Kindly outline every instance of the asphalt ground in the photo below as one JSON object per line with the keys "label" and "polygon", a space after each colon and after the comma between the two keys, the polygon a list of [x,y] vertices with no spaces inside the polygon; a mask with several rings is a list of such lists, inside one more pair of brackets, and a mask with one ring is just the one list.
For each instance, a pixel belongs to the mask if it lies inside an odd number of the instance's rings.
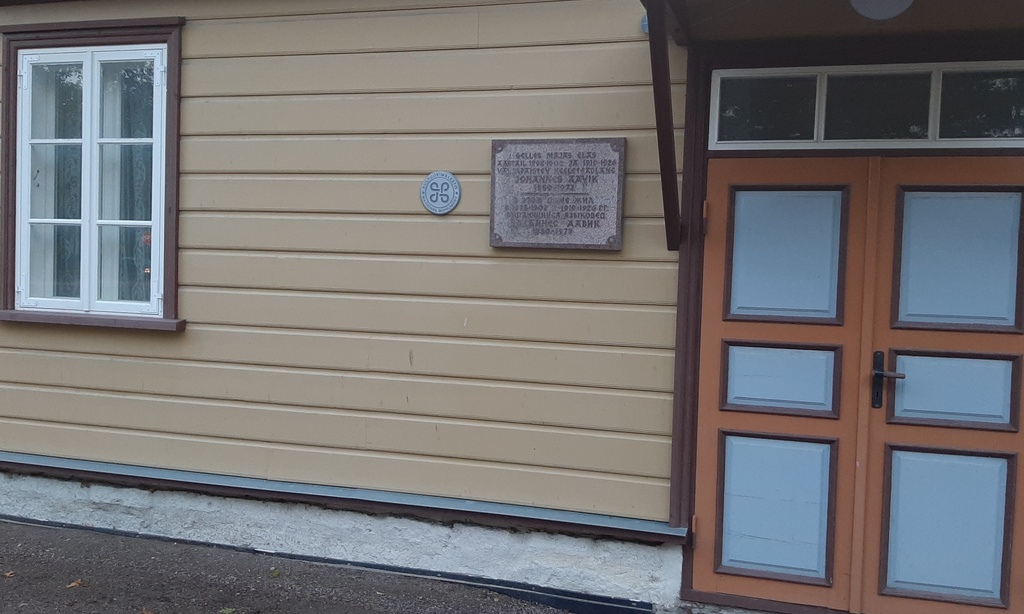
{"label": "asphalt ground", "polygon": [[565,614],[559,610],[460,583],[347,566],[305,561],[215,547],[117,535],[86,530],[14,523],[0,520],[0,614],[305,614]]}

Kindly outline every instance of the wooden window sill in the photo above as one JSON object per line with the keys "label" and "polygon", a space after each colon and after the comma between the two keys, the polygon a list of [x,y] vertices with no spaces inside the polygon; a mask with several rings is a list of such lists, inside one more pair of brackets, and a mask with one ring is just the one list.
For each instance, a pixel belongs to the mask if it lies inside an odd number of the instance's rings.
{"label": "wooden window sill", "polygon": [[0,322],[20,322],[109,328],[162,331],[167,332],[180,332],[184,330],[186,321],[182,319],[140,317],[127,315],[101,315],[97,314],[46,312],[16,310],[0,310]]}

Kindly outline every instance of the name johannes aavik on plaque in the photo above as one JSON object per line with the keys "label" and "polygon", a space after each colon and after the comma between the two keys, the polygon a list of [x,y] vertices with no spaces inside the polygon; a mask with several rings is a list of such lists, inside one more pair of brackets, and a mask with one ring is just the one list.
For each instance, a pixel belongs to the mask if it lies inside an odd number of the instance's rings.
{"label": "name johannes aavik on plaque", "polygon": [[622,246],[622,226],[625,138],[590,138],[581,139],[493,140],[492,146],[491,246],[607,250],[620,250]]}

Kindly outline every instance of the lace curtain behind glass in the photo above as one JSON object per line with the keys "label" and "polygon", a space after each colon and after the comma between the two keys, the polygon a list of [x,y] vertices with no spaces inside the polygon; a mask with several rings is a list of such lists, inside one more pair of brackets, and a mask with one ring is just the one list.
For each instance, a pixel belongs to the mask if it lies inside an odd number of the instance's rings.
{"label": "lace curtain behind glass", "polygon": [[[151,228],[121,227],[119,242],[118,300],[148,301],[150,297],[151,243],[152,239]],[[152,64],[132,64],[120,70],[121,100],[121,136],[125,138],[152,138],[153,96],[153,79]],[[128,145],[121,148],[120,220],[151,220],[152,175],[151,171],[152,145]]]}
{"label": "lace curtain behind glass", "polygon": [[[52,66],[56,104],[55,115],[55,138],[82,138],[82,74],[80,65]],[[55,225],[54,230],[53,279],[53,297],[80,297],[81,245],[81,227],[77,225]],[[53,217],[57,219],[81,219],[81,187],[82,153],[81,146],[56,146],[55,151],[55,197]]]}

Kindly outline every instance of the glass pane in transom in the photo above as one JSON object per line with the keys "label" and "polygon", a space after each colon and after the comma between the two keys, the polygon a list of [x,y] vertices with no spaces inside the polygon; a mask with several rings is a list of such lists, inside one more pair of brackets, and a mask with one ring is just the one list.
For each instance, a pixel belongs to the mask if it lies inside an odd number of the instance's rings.
{"label": "glass pane in transom", "polygon": [[1024,138],[1024,71],[991,71],[987,72],[959,73],[943,72],[939,138]]}
{"label": "glass pane in transom", "polygon": [[904,196],[900,261],[898,321],[910,323],[932,323],[948,325],[984,325],[1008,327],[1015,325],[1016,316],[1021,194],[1017,192],[907,192]]}
{"label": "glass pane in transom", "polygon": [[928,139],[931,74],[916,74],[862,75],[840,76],[831,75],[827,78],[825,140]]}
{"label": "glass pane in transom", "polygon": [[31,139],[77,139],[82,137],[83,79],[82,64],[36,64],[32,66]]}
{"label": "glass pane in transom", "polygon": [[152,61],[131,61],[101,63],[101,126],[100,137],[105,138],[153,138],[154,65]]}
{"label": "glass pane in transom", "polygon": [[720,86],[718,141],[764,141],[813,140],[814,133],[817,79],[815,75],[794,77],[722,78]]}

